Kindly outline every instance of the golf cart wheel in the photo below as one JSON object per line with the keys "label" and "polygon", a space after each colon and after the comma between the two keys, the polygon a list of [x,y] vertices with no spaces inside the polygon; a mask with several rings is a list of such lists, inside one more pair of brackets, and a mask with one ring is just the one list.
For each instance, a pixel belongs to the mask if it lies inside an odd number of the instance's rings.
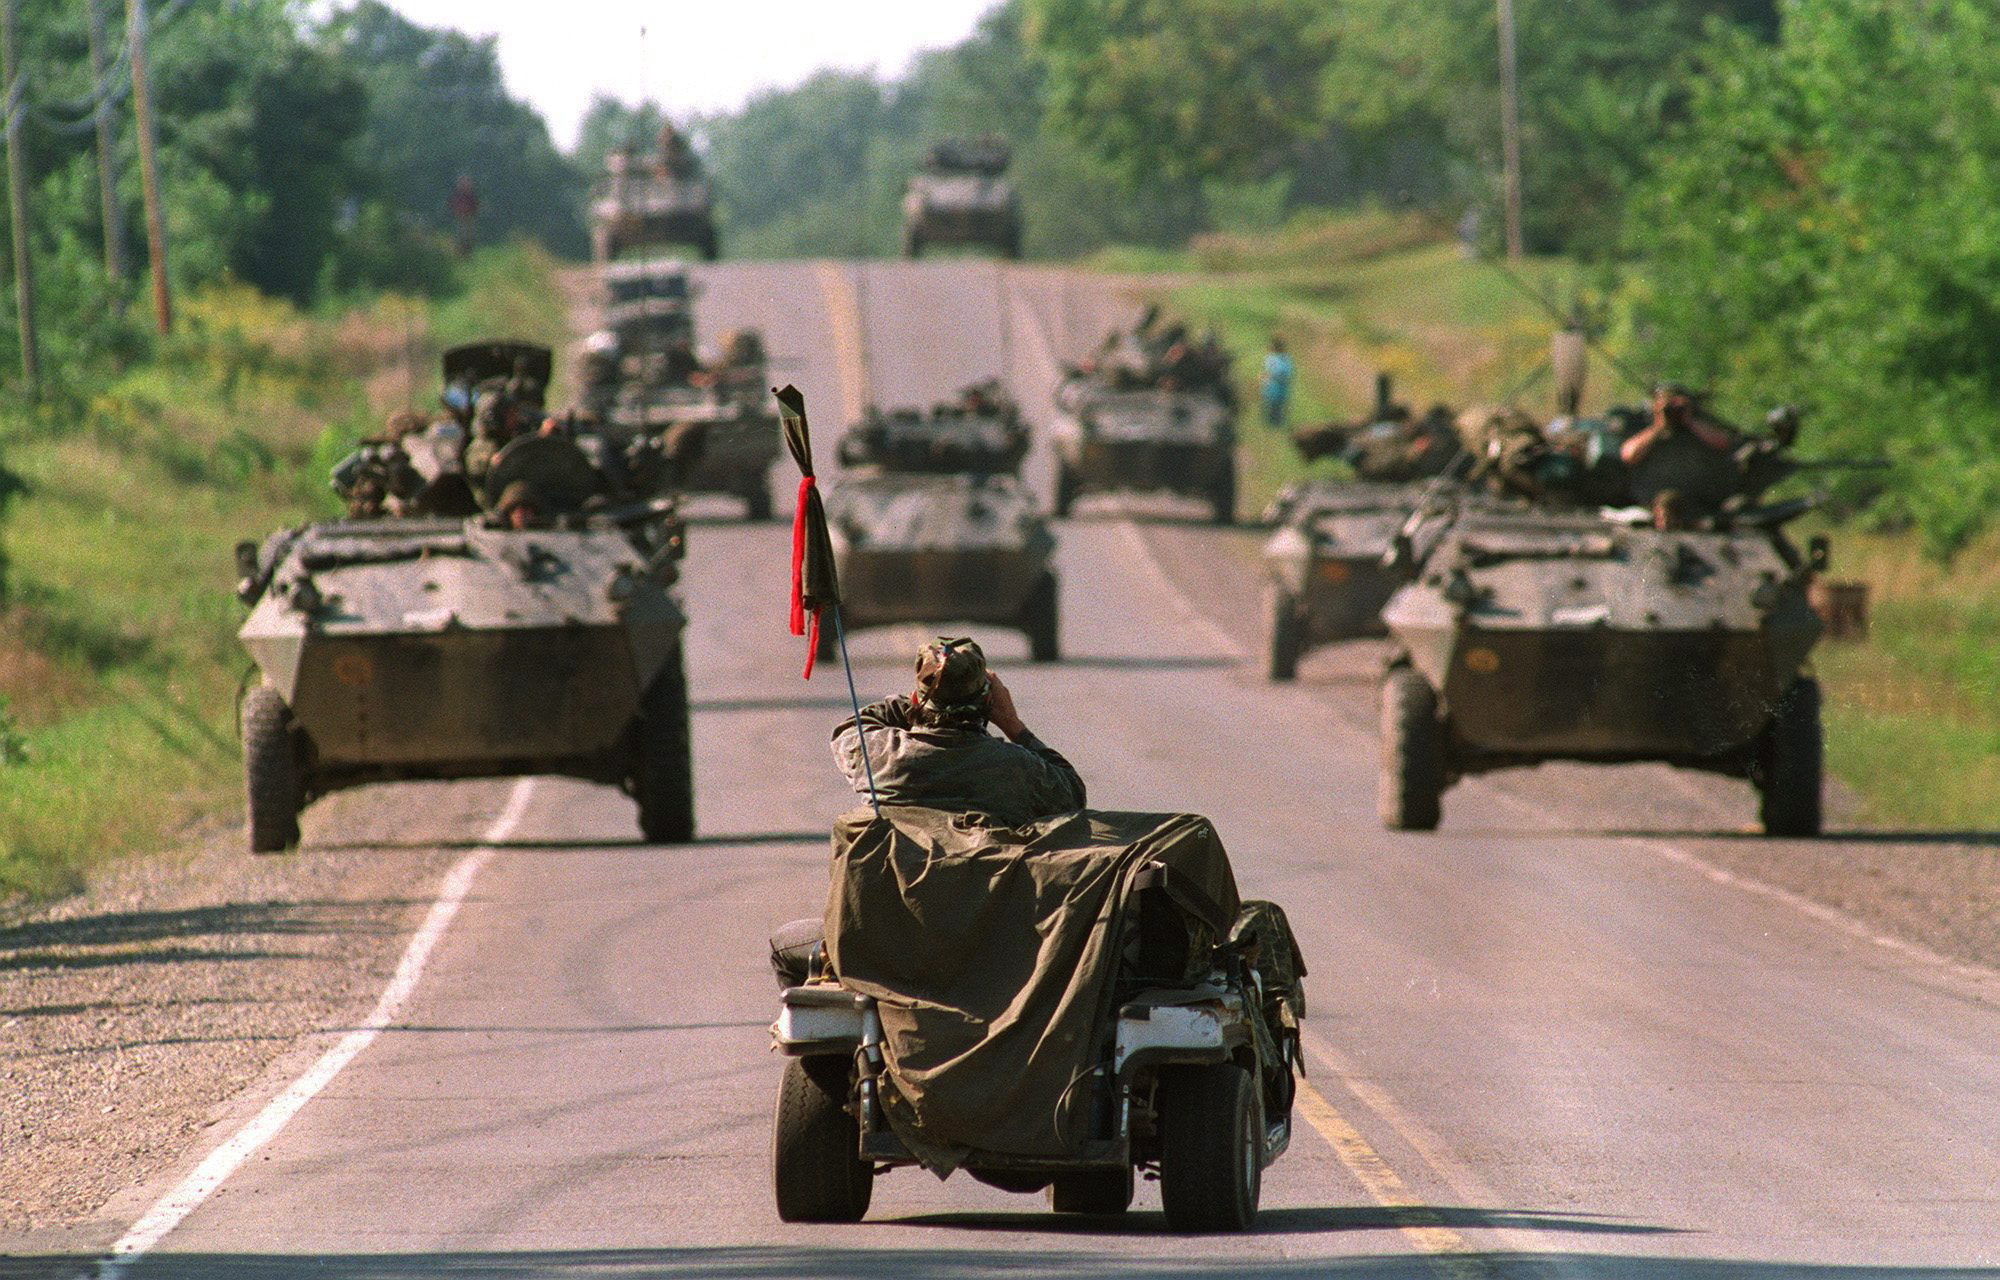
{"label": "golf cart wheel", "polygon": [[1295,679],[1303,641],[1303,620],[1298,599],[1281,584],[1274,582],[1267,585],[1266,604],[1268,632],[1267,676],[1271,681],[1281,682]]}
{"label": "golf cart wheel", "polygon": [[745,508],[746,520],[759,523],[769,521],[773,515],[773,503],[768,484],[760,481],[745,489],[741,495]]}
{"label": "golf cart wheel", "polygon": [[1124,1213],[1130,1207],[1135,1187],[1135,1171],[1130,1165],[1114,1170],[1095,1170],[1059,1176],[1052,1181],[1047,1192],[1052,1211],[1059,1213],[1093,1215],[1112,1215]]}
{"label": "golf cart wheel", "polygon": [[1441,820],[1441,796],[1444,786],[1444,741],[1435,692],[1421,674],[1409,666],[1396,666],[1386,674],[1382,691],[1380,734],[1381,755],[1378,800],[1379,815],[1385,827],[1394,830],[1433,830]]}
{"label": "golf cart wheel", "polygon": [[693,763],[684,652],[678,648],[644,696],[638,730],[632,792],[638,807],[638,819],[643,836],[649,843],[686,843],[694,838]]}
{"label": "golf cart wheel", "polygon": [[1249,1072],[1228,1063],[1162,1068],[1156,1093],[1161,1133],[1160,1188],[1168,1226],[1179,1233],[1247,1230],[1256,1216],[1261,1189],[1263,1130],[1259,1090]]}
{"label": "golf cart wheel", "polygon": [[865,1215],[872,1195],[873,1165],[860,1156],[858,1124],[846,1108],[851,1062],[840,1054],[788,1059],[779,1089],[773,1128],[773,1183],[779,1219],[792,1223],[854,1223]]}
{"label": "golf cart wheel", "polygon": [[1074,503],[1079,494],[1080,485],[1072,469],[1066,464],[1058,461],[1055,480],[1054,514],[1059,518],[1068,518],[1071,513]]}
{"label": "golf cart wheel", "polygon": [[254,853],[277,853],[296,847],[301,837],[298,821],[302,790],[290,711],[277,691],[261,683],[247,691],[241,705],[241,726],[246,798],[246,822],[249,848]]}
{"label": "golf cart wheel", "polygon": [[1028,638],[1031,660],[1038,663],[1058,661],[1060,655],[1059,632],[1059,581],[1052,572],[1044,576],[1036,586],[1023,610],[1021,626]]}
{"label": "golf cart wheel", "polygon": [[1823,741],[1820,688],[1815,678],[1801,677],[1786,691],[1766,732],[1760,792],[1760,814],[1765,835],[1781,837],[1816,837],[1822,829]]}
{"label": "golf cart wheel", "polygon": [[1232,458],[1225,461],[1210,487],[1210,498],[1212,523],[1219,526],[1233,525],[1237,496],[1237,483],[1235,463]]}

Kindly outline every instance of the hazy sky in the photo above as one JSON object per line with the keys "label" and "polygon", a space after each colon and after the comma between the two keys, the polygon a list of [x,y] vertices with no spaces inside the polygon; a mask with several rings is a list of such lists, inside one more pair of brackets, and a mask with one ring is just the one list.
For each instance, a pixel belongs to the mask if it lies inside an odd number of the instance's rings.
{"label": "hazy sky", "polygon": [[733,108],[759,89],[791,86],[823,66],[898,73],[916,51],[956,44],[998,0],[621,0],[387,0],[392,7],[422,25],[453,27],[474,35],[498,35],[498,52],[510,90],[534,104],[547,119],[559,145],[568,148],[593,94],[600,90],[631,101],[638,96],[641,65],[639,30],[645,26],[644,69],[647,94],[675,114]]}

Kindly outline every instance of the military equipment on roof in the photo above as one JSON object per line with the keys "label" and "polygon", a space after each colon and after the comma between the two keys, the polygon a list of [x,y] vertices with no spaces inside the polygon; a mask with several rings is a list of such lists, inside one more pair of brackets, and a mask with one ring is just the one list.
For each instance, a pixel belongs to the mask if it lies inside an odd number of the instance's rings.
{"label": "military equipment on roof", "polygon": [[1382,687],[1380,816],[1390,828],[1429,829],[1439,821],[1443,790],[1466,774],[1555,760],[1598,762],[1660,761],[1749,779],[1759,792],[1764,830],[1773,835],[1813,835],[1821,828],[1820,689],[1804,664],[1821,628],[1807,602],[1807,583],[1825,564],[1824,543],[1801,556],[1780,528],[1800,504],[1741,512],[1723,529],[1661,529],[1604,517],[1489,506],[1466,506],[1420,535],[1430,546],[1414,581],[1399,590],[1382,612],[1396,648]]}
{"label": "military equipment on roof", "polygon": [[1013,185],[1002,177],[1011,158],[1005,141],[997,138],[947,140],[932,146],[922,172],[910,178],[903,200],[903,251],[905,258],[918,259],[929,248],[954,245],[988,246],[1009,259],[1020,257],[1022,236],[1018,199]]}
{"label": "military equipment on roof", "polygon": [[691,246],[711,262],[719,256],[719,242],[713,218],[713,191],[685,142],[668,127],[662,131],[662,149],[641,157],[628,149],[612,152],[591,204],[593,259],[609,263],[631,249]]}
{"label": "military equipment on roof", "polygon": [[1269,514],[1281,523],[1263,550],[1266,572],[1267,674],[1271,680],[1293,680],[1301,655],[1323,644],[1385,633],[1380,609],[1408,578],[1408,569],[1392,555],[1398,533],[1423,496],[1418,488],[1375,484],[1319,482],[1292,486],[1278,495]]}
{"label": "military equipment on roof", "polygon": [[1052,432],[1057,454],[1055,513],[1068,516],[1076,500],[1086,494],[1128,491],[1166,492],[1198,499],[1208,505],[1214,523],[1227,524],[1233,519],[1236,497],[1234,407],[1207,390],[1173,389],[1157,386],[1122,389],[1093,378],[1078,378],[1065,385],[1058,398],[1059,413]]}
{"label": "military equipment on roof", "polygon": [[786,987],[772,1040],[787,1061],[774,1123],[773,1176],[778,1213],[785,1221],[854,1222],[866,1215],[877,1171],[916,1164],[944,1177],[959,1169],[993,1187],[1022,1194],[1047,1190],[1057,1213],[1124,1213],[1139,1169],[1156,1169],[1170,1231],[1245,1231],[1258,1211],[1262,1172],[1289,1146],[1304,968],[1283,913],[1268,903],[1242,903],[1216,829],[1200,815],[1082,811],[1011,829],[964,824],[951,812],[892,807],[847,814],[835,829],[833,883],[823,921],[828,967],[819,981]]}
{"label": "military equipment on roof", "polygon": [[959,399],[927,409],[901,408],[885,412],[871,408],[862,421],[845,432],[838,445],[838,458],[845,468],[907,473],[951,473],[968,472],[1017,474],[1030,444],[1028,428],[1017,407],[992,383],[970,387]]}
{"label": "military equipment on roof", "polygon": [[621,787],[637,801],[641,829],[651,841],[686,841],[693,831],[692,777],[680,607],[671,593],[682,532],[670,502],[570,519],[553,528],[499,529],[485,520],[397,519],[322,522],[238,548],[241,594],[252,609],[239,634],[261,674],[244,694],[241,719],[251,848],[268,853],[297,844],[299,811],[314,799],[343,788],[377,781],[557,773]]}

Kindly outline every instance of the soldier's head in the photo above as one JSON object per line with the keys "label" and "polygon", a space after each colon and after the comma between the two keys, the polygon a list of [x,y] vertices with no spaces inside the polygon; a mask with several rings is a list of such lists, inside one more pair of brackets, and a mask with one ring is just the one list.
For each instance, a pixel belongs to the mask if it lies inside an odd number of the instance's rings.
{"label": "soldier's head", "polygon": [[542,522],[546,507],[539,491],[528,481],[518,480],[509,484],[502,492],[496,505],[495,513],[505,527],[516,530],[531,528]]}
{"label": "soldier's head", "polygon": [[912,699],[918,721],[928,727],[983,729],[987,719],[987,700],[991,688],[985,659],[979,645],[970,638],[940,638],[929,643],[916,655],[916,688]]}
{"label": "soldier's head", "polygon": [[1791,448],[1795,442],[1801,427],[1801,415],[1796,407],[1789,405],[1780,405],[1766,414],[1766,425],[1773,440],[1782,448]]}
{"label": "soldier's head", "polygon": [[1655,386],[1652,405],[1656,421],[1664,422],[1671,427],[1682,427],[1688,425],[1694,414],[1696,403],[1695,394],[1684,385],[1672,382],[1663,382]]}
{"label": "soldier's head", "polygon": [[1664,489],[1654,496],[1651,506],[1652,523],[1654,528],[1663,531],[1685,530],[1693,526],[1693,512],[1691,504],[1682,492],[1672,489]]}

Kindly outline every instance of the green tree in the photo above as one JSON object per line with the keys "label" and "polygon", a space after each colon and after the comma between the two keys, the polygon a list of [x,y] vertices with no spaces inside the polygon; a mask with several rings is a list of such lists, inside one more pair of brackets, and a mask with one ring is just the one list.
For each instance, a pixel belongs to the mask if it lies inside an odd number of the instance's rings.
{"label": "green tree", "polygon": [[1787,7],[1777,45],[1728,34],[1718,40],[1694,89],[1687,124],[1669,136],[1630,211],[1627,242],[1645,268],[1635,296],[1634,332],[1653,366],[1712,383],[1739,412],[1784,399],[1816,409],[1808,430],[1827,450],[1889,453],[1898,460],[1892,503],[1918,521],[1933,551],[1947,555],[1987,526],[2000,502],[2000,213],[1989,196],[2000,176],[2000,116],[1993,111],[1992,86],[2000,81],[2000,17],[1990,5],[1959,0],[1816,0]]}
{"label": "green tree", "polygon": [[1027,0],[1023,30],[1030,48],[1046,73],[1045,92],[1051,122],[1135,182],[1156,178],[1189,180],[1266,177],[1298,143],[1323,131],[1315,89],[1333,49],[1332,9],[1320,0]]}

